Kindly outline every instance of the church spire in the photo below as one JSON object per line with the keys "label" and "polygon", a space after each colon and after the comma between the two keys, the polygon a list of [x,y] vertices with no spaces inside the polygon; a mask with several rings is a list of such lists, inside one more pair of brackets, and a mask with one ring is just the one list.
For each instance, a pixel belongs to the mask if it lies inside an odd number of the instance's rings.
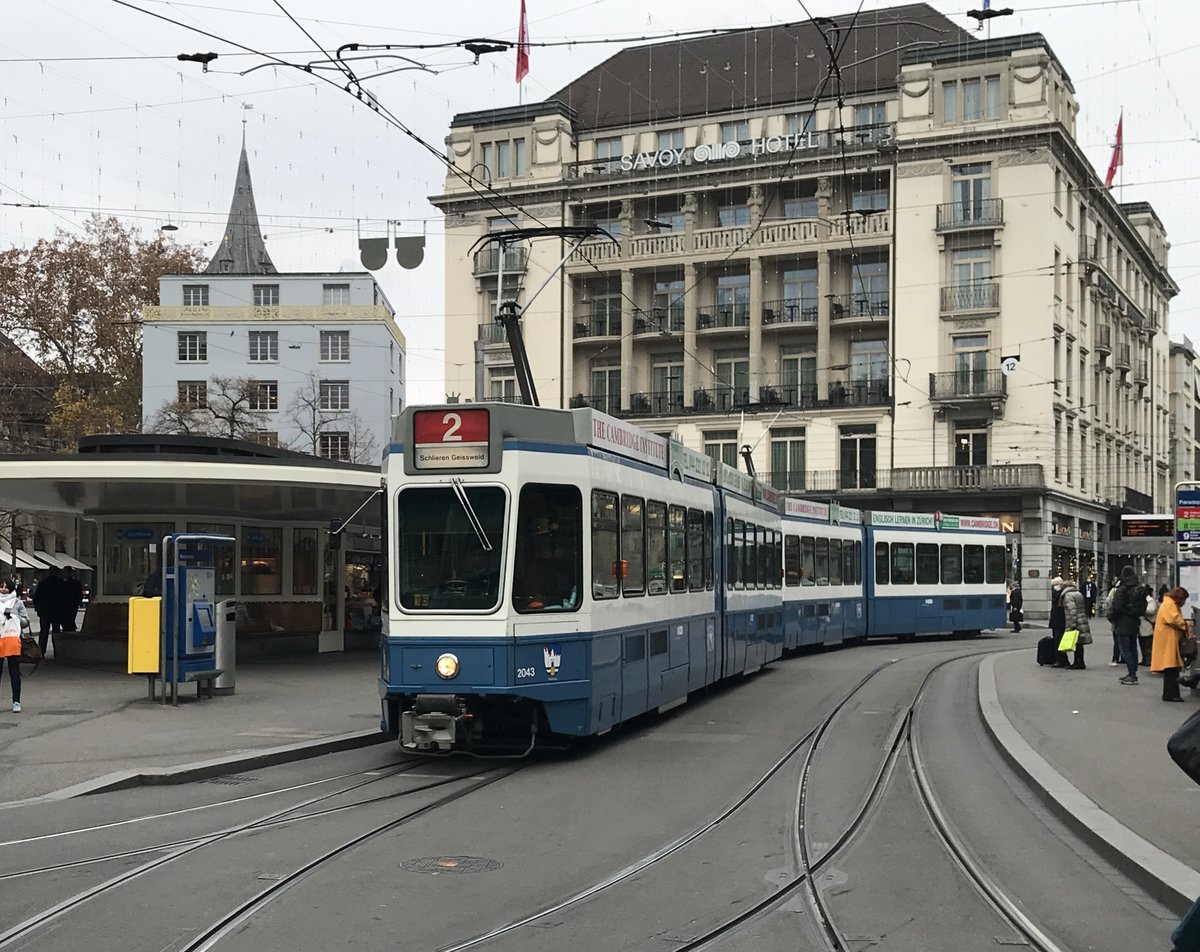
{"label": "church spire", "polygon": [[234,192],[227,224],[220,245],[206,269],[208,274],[273,274],[278,272],[269,256],[260,228],[254,199],[243,130],[243,141],[237,172]]}

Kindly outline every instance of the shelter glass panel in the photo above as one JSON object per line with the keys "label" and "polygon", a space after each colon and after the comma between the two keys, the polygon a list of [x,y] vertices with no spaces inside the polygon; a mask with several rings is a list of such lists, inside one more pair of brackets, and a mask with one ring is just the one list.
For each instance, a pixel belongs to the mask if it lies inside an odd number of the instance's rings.
{"label": "shelter glass panel", "polygon": [[163,536],[177,531],[174,523],[140,523],[134,526],[119,524],[106,524],[104,528],[104,566],[103,595],[136,595],[153,570],[158,567],[158,560],[150,551],[151,544],[161,549]]}
{"label": "shelter glass panel", "polygon": [[241,596],[262,595],[277,595],[282,593],[282,529],[278,528],[244,525],[241,532]]}

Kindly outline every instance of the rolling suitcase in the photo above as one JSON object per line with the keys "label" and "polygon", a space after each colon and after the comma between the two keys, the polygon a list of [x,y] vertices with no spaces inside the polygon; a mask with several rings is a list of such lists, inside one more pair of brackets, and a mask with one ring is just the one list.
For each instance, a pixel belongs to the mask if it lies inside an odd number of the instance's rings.
{"label": "rolling suitcase", "polygon": [[1173,952],[1198,952],[1200,948],[1200,900],[1197,900],[1185,915],[1171,934],[1173,945]]}
{"label": "rolling suitcase", "polygon": [[1053,665],[1057,662],[1057,646],[1056,639],[1051,636],[1047,636],[1040,639],[1037,644],[1037,663],[1042,666]]}

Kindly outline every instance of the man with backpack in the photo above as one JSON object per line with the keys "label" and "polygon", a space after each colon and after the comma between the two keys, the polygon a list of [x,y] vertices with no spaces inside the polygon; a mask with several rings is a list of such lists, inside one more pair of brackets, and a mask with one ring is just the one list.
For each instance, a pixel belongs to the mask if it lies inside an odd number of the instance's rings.
{"label": "man with backpack", "polygon": [[1138,638],[1147,604],[1147,597],[1144,587],[1140,585],[1134,568],[1128,565],[1122,568],[1120,582],[1112,597],[1107,617],[1112,624],[1113,633],[1119,647],[1122,659],[1127,667],[1127,675],[1120,679],[1120,683],[1127,685],[1139,684],[1137,674],[1139,645]]}

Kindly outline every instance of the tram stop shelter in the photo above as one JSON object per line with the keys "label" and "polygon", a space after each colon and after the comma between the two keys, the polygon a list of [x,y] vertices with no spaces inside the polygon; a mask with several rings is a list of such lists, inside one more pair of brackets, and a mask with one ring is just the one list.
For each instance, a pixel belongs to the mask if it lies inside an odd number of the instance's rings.
{"label": "tram stop shelter", "polygon": [[81,519],[78,558],[96,568],[91,599],[80,632],[54,635],[55,658],[72,663],[125,662],[127,640],[127,603],[157,567],[162,538],[172,532],[212,532],[235,537],[232,556],[219,560],[216,597],[237,599],[237,655],[314,653],[376,646],[382,623],[383,570],[381,469],[377,467],[337,462],[239,440],[173,435],[105,435],[82,438],[77,453],[0,457],[0,507],[73,514]]}

